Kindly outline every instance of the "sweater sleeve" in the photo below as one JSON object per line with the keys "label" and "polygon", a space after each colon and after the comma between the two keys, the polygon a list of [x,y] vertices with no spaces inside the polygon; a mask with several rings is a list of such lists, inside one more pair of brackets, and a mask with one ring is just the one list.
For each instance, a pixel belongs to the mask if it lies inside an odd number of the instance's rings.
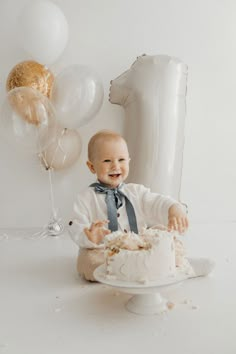
{"label": "sweater sleeve", "polygon": [[153,226],[159,224],[163,224],[161,225],[167,226],[168,222],[168,214],[169,208],[174,204],[179,205],[182,209],[182,205],[176,200],[172,198],[171,197],[156,193],[150,191],[150,189],[143,186],[140,186],[140,194],[141,204],[146,221],[148,226]]}
{"label": "sweater sleeve", "polygon": [[87,204],[83,202],[83,198],[80,198],[80,195],[78,195],[75,202],[74,201],[73,209],[73,213],[72,217],[69,222],[68,229],[68,231],[72,239],[79,247],[80,248],[88,248],[92,249],[97,248],[104,248],[103,244],[99,244],[99,245],[92,242],[88,239],[84,231],[84,228],[89,228],[92,222],[93,222],[88,205]]}

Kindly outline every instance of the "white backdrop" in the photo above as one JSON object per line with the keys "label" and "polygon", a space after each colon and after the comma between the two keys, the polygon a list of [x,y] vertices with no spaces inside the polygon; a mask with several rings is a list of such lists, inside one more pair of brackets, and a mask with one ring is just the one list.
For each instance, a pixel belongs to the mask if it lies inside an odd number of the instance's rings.
{"label": "white backdrop", "polygon": [[[76,192],[87,185],[93,179],[86,167],[86,145],[90,136],[98,130],[108,128],[123,133],[124,111],[120,106],[112,105],[108,100],[109,82],[128,69],[136,57],[144,53],[151,55],[164,54],[177,57],[186,63],[189,69],[187,101],[187,110],[181,195],[181,199],[189,204],[191,222],[209,222],[236,221],[235,204],[236,190],[235,186],[236,168],[235,148],[236,116],[235,100],[236,56],[236,4],[234,0],[221,1],[217,0],[171,0],[115,0],[57,0],[53,2],[60,7],[68,20],[70,33],[68,44],[62,56],[50,69],[57,73],[70,64],[85,64],[95,69],[102,79],[105,92],[104,103],[99,113],[91,123],[80,130],[83,140],[83,152],[78,162],[69,170],[54,173],[54,187],[55,203],[60,209],[60,215],[67,220]],[[42,168],[36,158],[29,157],[0,141],[1,180],[0,185],[0,227],[39,227],[48,223],[50,212],[49,188],[48,175]],[[23,0],[0,0],[0,31],[1,53],[0,78],[0,96],[2,101],[5,91],[5,82],[10,69],[20,61],[30,59],[19,45],[16,38],[16,18],[27,1]]]}

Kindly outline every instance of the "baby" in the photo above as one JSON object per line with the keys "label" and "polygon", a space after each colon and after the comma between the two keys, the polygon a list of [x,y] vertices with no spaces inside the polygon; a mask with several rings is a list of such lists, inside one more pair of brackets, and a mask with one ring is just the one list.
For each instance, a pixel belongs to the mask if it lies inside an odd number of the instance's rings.
{"label": "baby", "polygon": [[105,236],[111,232],[119,230],[125,232],[132,231],[137,233],[147,227],[152,227],[158,224],[164,225],[170,230],[176,230],[180,233],[186,232],[188,225],[188,219],[183,206],[178,202],[170,197],[151,192],[150,190],[142,185],[131,183],[125,184],[124,182],[128,176],[130,159],[127,144],[122,136],[114,132],[105,130],[97,133],[90,140],[88,146],[88,158],[87,165],[90,171],[96,175],[97,181],[78,194],[77,199],[74,204],[74,216],[69,223],[69,231],[73,239],[79,245],[79,252],[77,264],[78,273],[87,279],[94,282],[93,271],[100,265],[104,263],[104,245],[103,240]]}

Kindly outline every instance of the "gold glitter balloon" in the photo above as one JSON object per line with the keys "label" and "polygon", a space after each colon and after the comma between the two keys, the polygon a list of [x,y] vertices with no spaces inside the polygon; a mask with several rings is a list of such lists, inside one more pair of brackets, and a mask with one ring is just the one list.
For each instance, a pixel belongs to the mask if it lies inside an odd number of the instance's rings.
{"label": "gold glitter balloon", "polygon": [[52,86],[54,79],[53,75],[45,66],[34,61],[24,61],[17,64],[10,72],[7,79],[6,86],[7,92],[17,87],[30,87],[36,89],[49,98],[50,98]]}

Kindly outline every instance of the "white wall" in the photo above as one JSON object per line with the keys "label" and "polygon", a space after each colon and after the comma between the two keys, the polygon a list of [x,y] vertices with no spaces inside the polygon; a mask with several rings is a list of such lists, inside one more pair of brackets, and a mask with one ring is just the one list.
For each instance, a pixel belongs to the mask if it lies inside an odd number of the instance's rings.
{"label": "white wall", "polygon": [[[75,193],[93,180],[85,165],[86,157],[86,145],[90,136],[99,129],[108,128],[123,132],[124,110],[119,106],[108,103],[109,81],[128,69],[137,56],[145,53],[151,55],[166,54],[180,58],[189,66],[187,103],[186,136],[181,195],[182,199],[189,204],[191,222],[208,221],[236,221],[235,208],[236,190],[235,186],[236,168],[235,148],[236,116],[235,102],[236,54],[236,2],[232,0],[177,0],[99,0],[55,0],[54,2],[62,9],[68,21],[70,29],[69,43],[60,59],[51,68],[55,74],[68,65],[76,63],[89,65],[98,71],[103,81],[105,92],[104,103],[100,112],[90,124],[80,130],[84,145],[80,159],[72,169],[55,173],[54,180],[55,205],[60,208],[60,215],[67,219]],[[42,226],[48,223],[51,209],[48,176],[36,158],[28,157],[24,154],[0,141],[1,180],[0,187],[0,227],[27,227]],[[17,42],[15,22],[17,16],[27,1],[23,0],[0,0],[0,40],[1,46],[0,91],[3,100],[5,82],[10,69],[20,61],[30,59]]]}

